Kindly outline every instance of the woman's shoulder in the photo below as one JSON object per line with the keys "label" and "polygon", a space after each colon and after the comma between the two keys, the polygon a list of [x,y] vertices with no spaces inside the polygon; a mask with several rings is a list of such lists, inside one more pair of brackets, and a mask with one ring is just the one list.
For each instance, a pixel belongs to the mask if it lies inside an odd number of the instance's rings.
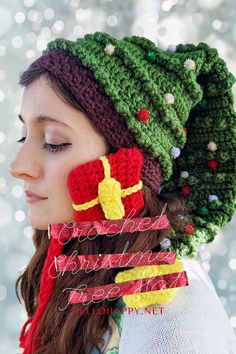
{"label": "woman's shoulder", "polygon": [[181,353],[186,354],[190,352],[194,354],[208,354],[212,353],[217,354],[225,354],[236,353],[236,339],[223,306],[208,275],[197,260],[191,259],[182,259],[189,281],[189,285],[179,289],[178,293],[172,301],[166,305],[161,307],[155,305],[137,310],[127,309],[123,316],[122,331],[119,348],[119,354],[133,354],[139,352],[150,353],[169,353],[173,354]]}

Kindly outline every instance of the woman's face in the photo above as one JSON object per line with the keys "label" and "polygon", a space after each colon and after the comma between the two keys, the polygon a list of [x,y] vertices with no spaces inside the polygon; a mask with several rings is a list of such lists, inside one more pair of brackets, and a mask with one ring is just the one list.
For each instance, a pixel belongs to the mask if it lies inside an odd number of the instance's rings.
{"label": "woman's face", "polygon": [[[28,212],[27,217],[29,222],[32,226],[41,230],[46,230],[51,223],[65,223],[73,220],[74,212],[72,206],[72,202],[67,185],[67,178],[69,171],[78,165],[97,159],[100,156],[108,154],[109,150],[109,145],[103,136],[94,128],[89,120],[85,115],[66,103],[56,94],[42,76],[24,89],[20,115],[24,121],[21,137],[25,137],[19,150],[15,158],[9,166],[9,172],[15,177],[24,180],[24,188],[42,197],[47,198],[32,203],[28,203]],[[41,115],[48,116],[53,118],[57,121],[49,121],[45,120],[37,121],[34,119]],[[70,145],[61,146],[57,152],[54,152],[56,147],[51,147],[46,144],[60,145],[58,144],[68,144]]]}

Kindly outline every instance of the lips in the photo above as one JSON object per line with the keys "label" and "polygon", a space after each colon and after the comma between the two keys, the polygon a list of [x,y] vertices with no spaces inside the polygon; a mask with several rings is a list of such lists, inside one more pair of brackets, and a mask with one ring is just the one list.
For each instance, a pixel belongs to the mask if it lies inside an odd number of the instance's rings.
{"label": "lips", "polygon": [[29,202],[37,201],[47,199],[46,197],[43,197],[32,192],[28,190],[25,190],[26,200]]}

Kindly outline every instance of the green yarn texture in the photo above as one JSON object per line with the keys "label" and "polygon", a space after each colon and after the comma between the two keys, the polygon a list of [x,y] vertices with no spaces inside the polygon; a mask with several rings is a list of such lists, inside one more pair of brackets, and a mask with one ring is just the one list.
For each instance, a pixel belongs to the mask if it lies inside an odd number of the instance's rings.
{"label": "green yarn texture", "polygon": [[[216,48],[212,48],[206,43],[177,45],[175,51],[159,49],[151,40],[144,37],[134,36],[117,39],[106,33],[96,32],[73,41],[58,38],[50,42],[43,53],[58,49],[63,49],[78,58],[83,65],[93,73],[94,77],[103,87],[105,92],[112,100],[115,108],[136,140],[138,146],[152,154],[160,163],[163,178],[161,186],[161,193],[174,192],[187,207],[196,230],[192,235],[179,230],[171,230],[171,246],[166,250],[175,251],[179,257],[184,256],[195,257],[200,245],[211,242],[222,227],[231,220],[235,209],[236,191],[236,115],[233,105],[232,87],[236,80],[227,68],[225,61],[220,57]],[[137,118],[137,112],[145,107],[150,113],[149,119],[144,123]],[[104,49],[109,44],[113,45],[114,53],[108,54]],[[174,99],[171,103],[166,98],[165,94],[171,94]],[[183,196],[183,189],[187,187],[190,193]],[[173,148],[180,152],[173,156]]]}

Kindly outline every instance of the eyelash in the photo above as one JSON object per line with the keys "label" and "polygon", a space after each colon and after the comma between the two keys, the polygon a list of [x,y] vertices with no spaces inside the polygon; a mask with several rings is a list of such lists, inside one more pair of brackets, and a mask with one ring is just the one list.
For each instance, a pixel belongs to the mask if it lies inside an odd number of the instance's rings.
{"label": "eyelash", "polygon": [[[42,147],[42,149],[45,149],[52,153],[62,152],[60,151],[62,151],[64,146],[68,145],[72,145],[70,143],[66,143],[57,145],[53,144],[49,144],[45,142]],[[25,137],[22,137],[21,139],[17,141],[19,143],[23,143],[25,139]]]}

